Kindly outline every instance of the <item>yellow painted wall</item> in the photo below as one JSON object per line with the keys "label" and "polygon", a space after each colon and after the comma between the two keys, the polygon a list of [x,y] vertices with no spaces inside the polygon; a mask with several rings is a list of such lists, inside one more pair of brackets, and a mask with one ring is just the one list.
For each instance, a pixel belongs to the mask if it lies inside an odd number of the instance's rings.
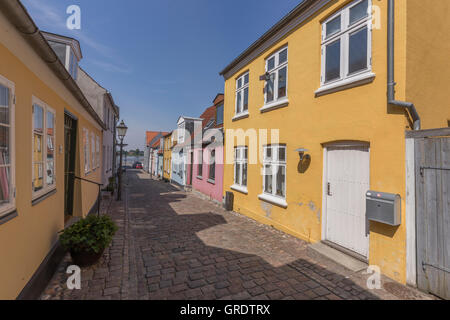
{"label": "yellow painted wall", "polygon": [[449,127],[450,115],[449,83],[450,79],[450,1],[445,0],[422,1],[418,0],[407,0],[407,65],[406,96],[408,100],[414,103],[422,119],[422,129]]}
{"label": "yellow painted wall", "polygon": [[[15,83],[16,104],[15,109],[15,125],[12,129],[15,133],[16,161],[16,205],[18,217],[0,225],[0,299],[12,299],[16,298],[48,253],[57,238],[57,232],[64,228],[64,107],[79,118],[79,127],[85,126],[102,136],[100,128],[75,99],[31,48],[9,23],[0,12],[0,75]],[[56,111],[56,135],[55,139],[56,157],[56,193],[32,207],[32,192],[31,188],[32,176],[32,94],[43,101]],[[76,213],[85,215],[95,202],[98,189],[84,186],[78,189],[75,199],[80,199]],[[100,169],[89,178],[99,182],[102,176]],[[77,150],[77,162],[83,160],[78,145]]]}
{"label": "yellow painted wall", "polygon": [[[226,129],[249,128],[280,129],[280,142],[287,145],[287,175],[286,188],[288,207],[284,209],[259,200],[257,196],[262,193],[261,164],[248,166],[248,195],[229,189],[233,182],[233,170],[232,159],[228,159],[224,174],[224,191],[234,192],[234,209],[257,220],[275,227],[310,242],[316,242],[322,239],[323,154],[323,143],[340,140],[352,140],[370,142],[370,189],[400,194],[402,198],[402,224],[396,228],[373,222],[370,228],[369,263],[380,266],[384,274],[402,283],[406,282],[405,223],[405,131],[409,123],[404,111],[387,106],[386,86],[387,80],[387,1],[373,1],[380,9],[381,28],[373,30],[372,50],[374,79],[372,83],[318,97],[313,93],[320,87],[321,59],[321,21],[349,1],[335,1],[329,5],[229,78],[225,83],[225,97],[224,124]],[[288,90],[289,106],[264,113],[259,110],[264,104],[263,88],[264,82],[258,79],[265,71],[265,58],[284,45],[288,45]],[[398,0],[396,6],[396,62],[397,100],[405,99],[406,77],[406,1]],[[250,73],[249,117],[233,122],[235,97],[235,79],[248,69]],[[295,149],[300,147],[308,148],[312,160],[309,168],[304,174],[298,173],[299,156]],[[225,139],[227,149],[236,145],[232,140]],[[435,119],[442,116],[431,113],[429,116]]]}
{"label": "yellow painted wall", "polygon": [[172,155],[171,148],[172,134],[170,134],[165,137],[164,138],[164,163],[163,172],[164,170],[163,177],[166,179],[170,180],[171,178],[171,171],[172,173],[171,166],[171,153]]}

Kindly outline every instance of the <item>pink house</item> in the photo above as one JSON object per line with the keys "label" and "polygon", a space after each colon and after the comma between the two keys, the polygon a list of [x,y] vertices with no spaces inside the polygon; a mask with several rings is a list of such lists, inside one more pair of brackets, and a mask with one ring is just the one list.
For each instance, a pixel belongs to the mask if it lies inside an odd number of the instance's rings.
{"label": "pink house", "polygon": [[218,137],[223,136],[223,111],[224,95],[219,93],[213,101],[214,105],[206,109],[200,117],[202,119],[203,137],[201,147],[194,148],[192,153],[193,157],[192,166],[192,180],[192,188],[206,195],[211,199],[222,203],[223,191],[223,164],[224,160],[223,139]]}

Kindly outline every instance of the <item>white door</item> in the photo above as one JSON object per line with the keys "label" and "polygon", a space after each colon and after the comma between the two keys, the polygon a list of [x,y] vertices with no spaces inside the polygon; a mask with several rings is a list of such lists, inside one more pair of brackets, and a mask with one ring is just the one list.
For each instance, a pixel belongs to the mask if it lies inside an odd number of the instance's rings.
{"label": "white door", "polygon": [[351,250],[368,258],[369,239],[366,235],[365,202],[365,195],[369,188],[370,156],[368,147],[356,147],[331,147],[327,149],[327,178],[325,187],[326,205],[326,239],[341,246]]}

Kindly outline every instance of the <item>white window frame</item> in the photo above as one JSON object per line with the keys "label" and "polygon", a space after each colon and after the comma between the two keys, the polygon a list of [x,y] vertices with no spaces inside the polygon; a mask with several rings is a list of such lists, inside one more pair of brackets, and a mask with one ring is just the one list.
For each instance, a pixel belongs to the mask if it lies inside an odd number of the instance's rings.
{"label": "white window frame", "polygon": [[[249,113],[248,109],[249,103],[249,101],[248,101],[247,110],[244,110],[244,93],[246,88],[248,91],[248,99],[250,98],[249,84],[250,80],[249,75],[249,71],[247,71],[236,79],[235,101],[235,118],[250,114]],[[240,105],[238,107],[238,93],[239,95],[240,93],[241,97]],[[249,79],[247,83],[245,83],[245,77],[248,76],[248,80]],[[238,82],[241,81],[242,85],[238,88]]]}
{"label": "white window frame", "polygon": [[[289,54],[288,46],[286,45],[279,49],[271,55],[265,60],[265,72],[271,75],[273,74],[275,75],[273,83],[274,92],[273,101],[267,101],[267,81],[265,81],[264,88],[264,106],[259,110],[263,112],[270,109],[282,107],[288,105],[289,102],[288,97],[288,76],[289,72],[288,68]],[[282,97],[278,97],[278,89],[279,80],[278,71],[286,66],[286,95]],[[286,49],[286,61],[280,64],[279,61],[279,54]],[[269,61],[274,57],[274,68],[269,70],[268,67]]]}
{"label": "white window frame", "polygon": [[[0,76],[0,84],[5,87],[9,89],[9,108],[10,122],[9,126],[5,124],[4,127],[9,127],[9,146],[10,154],[9,152],[10,161],[9,166],[10,170],[10,179],[9,183],[10,193],[10,199],[9,203],[4,204],[0,206],[0,218],[5,216],[13,212],[16,208],[16,196],[15,173],[15,112],[15,84],[11,81],[1,75]],[[6,168],[8,165],[4,165]]]}
{"label": "white window frame", "polygon": [[[367,80],[371,80],[375,75],[372,71],[372,0],[368,0],[368,15],[350,25],[350,9],[364,1],[365,0],[356,0],[351,3],[334,14],[322,23],[321,56],[321,78],[320,80],[321,86],[315,94],[342,86],[347,86],[352,83]],[[350,35],[362,30],[367,27],[367,68],[362,70],[357,71],[349,74],[349,53]],[[327,46],[339,40],[340,40],[340,77],[326,82],[326,54]],[[341,22],[340,31],[333,34],[327,37],[326,32],[327,23],[341,15]]]}
{"label": "white window frame", "polygon": [[[233,172],[234,178],[233,180],[234,184],[230,187],[233,189],[240,192],[247,194],[248,192],[247,185],[248,187],[248,147],[246,146],[237,146],[234,150],[234,161]],[[243,179],[244,165],[247,165],[247,171],[246,175],[247,177],[247,181],[245,185],[243,183]],[[236,168],[237,164],[240,164],[239,181],[237,181],[236,172]]]}
{"label": "white window frame", "polygon": [[90,136],[89,131],[87,128],[83,128],[83,140],[84,146],[83,144],[84,150],[84,161],[85,175],[89,174],[91,172],[90,155]]}
{"label": "white window frame", "polygon": [[[258,197],[259,199],[267,201],[283,207],[287,207],[286,197],[287,195],[287,151],[286,145],[277,144],[275,145],[268,145],[263,147],[263,151],[264,153],[263,158],[262,181],[263,179],[262,188],[262,193]],[[285,167],[284,184],[284,196],[276,195],[277,176],[278,168]],[[271,167],[272,183],[272,193],[267,193],[265,190],[265,178],[266,174],[265,169],[267,165]],[[285,159],[280,161],[278,149],[285,149]],[[271,157],[267,157],[267,149],[271,148]]]}
{"label": "white window frame", "polygon": [[[56,159],[57,159],[56,154],[56,111],[47,104],[38,98],[33,95],[32,99],[32,149],[31,155],[32,159],[31,163],[32,169],[32,201],[50,192],[56,188],[56,166],[57,168]],[[42,172],[43,186],[41,190],[35,191],[33,183],[35,175],[34,172],[34,158],[33,160],[34,152],[34,114],[33,116],[34,108],[35,104],[43,109],[43,135],[42,133],[43,141],[41,147],[42,152],[43,156],[43,165]],[[51,186],[47,184],[47,174],[46,176],[47,168],[47,148],[48,144],[47,127],[47,112],[53,113],[54,124],[53,122],[54,154],[53,174],[54,182]]]}
{"label": "white window frame", "polygon": [[99,168],[100,168],[100,138],[97,134],[96,136],[96,167]]}

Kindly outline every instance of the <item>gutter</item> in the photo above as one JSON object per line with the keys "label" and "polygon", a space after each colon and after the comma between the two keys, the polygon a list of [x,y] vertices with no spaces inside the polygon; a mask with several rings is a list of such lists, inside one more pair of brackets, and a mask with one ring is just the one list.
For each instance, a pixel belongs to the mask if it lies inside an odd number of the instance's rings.
{"label": "gutter", "polygon": [[88,101],[77,84],[60,61],[40,31],[25,8],[19,0],[0,0],[0,8],[12,25],[14,25],[35,51],[50,68],[59,79],[63,82],[66,87],[100,126],[103,130],[107,130],[103,122]]}
{"label": "gutter", "polygon": [[395,41],[395,0],[388,0],[388,42],[387,46],[388,50],[388,79],[387,88],[388,104],[395,105],[407,109],[413,121],[413,130],[421,130],[421,120],[419,115],[413,103],[403,101],[399,101],[395,99],[395,86],[396,84],[394,76],[395,56],[394,45]]}

